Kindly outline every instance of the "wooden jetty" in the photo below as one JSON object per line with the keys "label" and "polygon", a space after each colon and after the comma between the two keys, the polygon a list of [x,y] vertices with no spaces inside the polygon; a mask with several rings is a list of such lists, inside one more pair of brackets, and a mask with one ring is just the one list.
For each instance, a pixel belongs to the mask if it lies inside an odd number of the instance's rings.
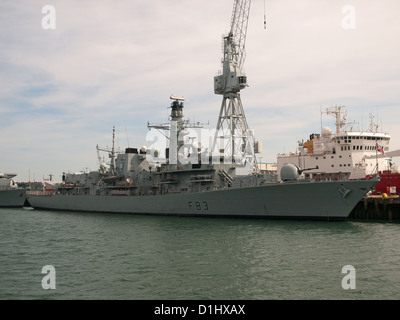
{"label": "wooden jetty", "polygon": [[400,222],[400,199],[399,195],[371,195],[363,198],[357,205],[350,214],[347,220],[376,220],[392,222]]}

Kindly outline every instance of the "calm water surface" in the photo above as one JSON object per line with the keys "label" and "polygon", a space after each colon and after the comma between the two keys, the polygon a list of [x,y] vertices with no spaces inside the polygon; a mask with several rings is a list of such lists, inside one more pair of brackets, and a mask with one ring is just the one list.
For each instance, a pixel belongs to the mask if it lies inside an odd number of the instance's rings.
{"label": "calm water surface", "polygon": [[[400,225],[395,223],[347,222],[308,222],[231,219],[169,217],[41,211],[25,209],[0,209],[0,299],[239,299],[400,299],[400,247],[399,243]],[[356,270],[356,288],[347,290],[342,289],[342,267],[351,264]],[[45,290],[42,286],[42,266],[53,265],[56,272],[56,289]]]}

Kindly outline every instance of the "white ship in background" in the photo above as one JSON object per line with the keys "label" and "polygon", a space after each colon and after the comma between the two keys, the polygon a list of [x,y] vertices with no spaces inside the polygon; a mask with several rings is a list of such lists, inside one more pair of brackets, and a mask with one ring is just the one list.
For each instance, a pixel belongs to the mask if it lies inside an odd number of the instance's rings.
{"label": "white ship in background", "polygon": [[334,135],[329,127],[322,128],[320,135],[313,133],[307,141],[299,141],[297,151],[287,154],[279,154],[277,158],[277,168],[279,173],[284,164],[290,163],[296,165],[301,169],[314,168],[314,169],[305,173],[306,178],[317,180],[341,180],[364,179],[370,176],[389,172],[394,173],[398,173],[398,168],[392,164],[392,157],[400,155],[400,150],[389,152],[389,147],[391,136],[387,133],[377,131],[379,126],[374,123],[372,115],[370,113],[370,122],[368,130],[363,131],[344,130],[345,126],[350,124],[346,122],[346,112],[342,106],[337,106],[327,109],[326,114],[333,115],[336,119],[336,132]]}

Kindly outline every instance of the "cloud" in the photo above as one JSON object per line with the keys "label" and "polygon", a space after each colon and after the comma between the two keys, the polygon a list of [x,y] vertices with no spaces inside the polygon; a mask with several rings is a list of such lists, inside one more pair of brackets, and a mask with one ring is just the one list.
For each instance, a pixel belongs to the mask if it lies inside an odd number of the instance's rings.
{"label": "cloud", "polygon": [[[120,144],[141,145],[145,142],[147,120],[154,123],[167,121],[170,94],[186,96],[185,115],[191,119],[215,126],[222,98],[213,94],[213,77],[221,66],[221,35],[229,30],[233,0],[193,2],[180,0],[139,2],[135,1],[50,1],[56,10],[57,30],[43,30],[41,26],[43,2],[35,1],[3,1],[0,5],[0,145],[2,156],[0,171],[19,172],[18,180],[27,180],[29,171],[38,179],[51,173],[97,167],[96,145],[111,145],[112,125],[116,126]],[[400,24],[397,17],[400,7],[397,0],[373,1],[352,0],[351,4],[356,10],[356,29],[345,31],[341,25],[345,1],[301,1],[289,0],[284,3],[267,1],[267,31],[263,27],[263,2],[253,1],[248,30],[245,67],[250,87],[242,92],[242,99],[249,124],[264,144],[263,161],[273,162],[280,151],[294,151],[297,141],[320,129],[320,110],[333,105],[347,105],[349,118],[366,123],[370,112],[379,114],[379,121],[392,136],[392,149],[400,148],[398,121],[400,73],[400,46],[399,42]],[[333,119],[326,121],[333,129]]]}

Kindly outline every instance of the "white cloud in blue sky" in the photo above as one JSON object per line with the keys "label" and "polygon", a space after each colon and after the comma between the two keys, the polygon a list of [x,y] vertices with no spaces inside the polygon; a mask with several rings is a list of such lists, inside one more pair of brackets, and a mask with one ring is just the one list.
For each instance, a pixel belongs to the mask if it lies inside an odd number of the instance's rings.
{"label": "white cloud in blue sky", "polygon": [[[185,115],[191,119],[216,125],[222,97],[213,94],[213,77],[220,68],[221,52],[221,35],[229,30],[233,0],[205,1],[198,2],[185,0],[111,1],[102,0],[72,1],[51,0],[47,3],[56,8],[56,30],[42,30],[42,1],[6,1],[0,2],[0,172],[17,172],[17,181],[40,179],[53,173],[58,179],[63,171],[78,171],[84,168],[97,169],[96,143],[103,146],[111,144],[112,125],[116,126],[118,144],[123,148],[140,146],[145,143],[147,122],[165,122],[168,116],[169,94],[186,96]],[[320,110],[335,105],[347,105],[348,118],[358,122],[360,128],[367,129],[369,112],[378,115],[378,121],[392,136],[391,149],[400,149],[400,21],[397,16],[400,11],[400,2],[396,0],[342,0],[266,1],[268,29],[263,28],[264,0],[253,0],[247,37],[245,69],[250,86],[241,94],[249,126],[254,127],[257,138],[263,142],[263,162],[275,162],[277,153],[295,150],[297,140],[306,139],[310,133],[320,131]],[[356,10],[356,30],[342,29],[343,5],[352,5]],[[334,129],[334,119],[324,116],[323,123]]]}

